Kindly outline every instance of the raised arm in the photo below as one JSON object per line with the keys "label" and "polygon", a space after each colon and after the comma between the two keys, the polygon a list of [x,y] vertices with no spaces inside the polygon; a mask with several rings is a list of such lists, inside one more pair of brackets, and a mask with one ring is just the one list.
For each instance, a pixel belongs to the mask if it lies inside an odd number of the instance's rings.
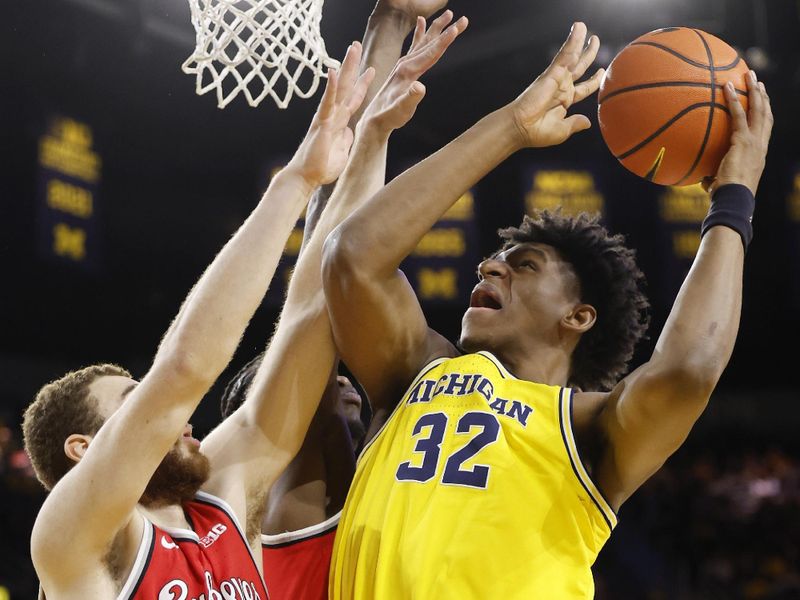
{"label": "raised arm", "polygon": [[393,180],[335,230],[326,241],[324,261],[325,283],[336,342],[342,358],[364,387],[377,413],[388,409],[423,365],[432,358],[454,352],[451,345],[429,330],[414,292],[398,268],[403,259],[411,253],[424,235],[459,197],[513,152],[523,147],[553,145],[563,142],[575,132],[590,127],[586,116],[565,116],[569,107],[597,90],[602,72],[581,84],[573,84],[591,65],[600,43],[594,36],[585,49],[586,27],[579,22],[548,69],[512,103],[489,115],[445,147]]}
{"label": "raised arm", "polygon": [[[262,508],[260,492],[269,487],[300,448],[327,382],[335,357],[335,352],[321,278],[321,252],[324,238],[351,210],[383,185],[387,142],[390,132],[410,119],[425,90],[415,79],[435,63],[455,37],[456,31],[439,35],[447,19],[439,19],[426,34],[423,20],[409,54],[400,61],[399,65],[412,65],[395,71],[367,109],[359,126],[350,160],[308,244],[297,264],[278,325],[243,406],[204,440],[204,447],[218,475],[208,482],[209,488],[227,499],[236,510],[244,510],[250,520],[254,512]],[[358,62],[346,61],[341,74],[342,83],[354,79]],[[343,112],[339,117],[345,125],[350,115]],[[347,58],[356,55],[360,49],[356,44]]]}
{"label": "raised arm", "polygon": [[[314,158],[320,139],[334,137],[317,116],[294,160],[275,178],[252,214],[222,249],[193,288],[160,345],[150,370],[93,438],[87,436],[66,442],[80,462],[55,486],[40,512],[32,537],[32,555],[47,590],[55,594],[60,585],[84,576],[90,563],[106,552],[112,539],[128,522],[145,488],[163,458],[180,437],[198,403],[228,363],[249,320],[264,297],[289,233],[317,183],[315,171],[308,169],[308,157]],[[352,138],[342,138],[338,143],[345,156]]]}
{"label": "raised arm", "polygon": [[751,71],[748,79],[749,121],[730,83],[724,89],[733,120],[732,146],[722,162],[712,187],[712,207],[704,226],[704,233],[697,256],[681,288],[650,360],[623,380],[611,394],[599,420],[609,445],[599,465],[598,482],[615,510],[682,444],[705,407],[731,355],[738,331],[741,308],[743,262],[754,197],[764,166],[773,120],[766,90]]}
{"label": "raised arm", "polygon": [[375,70],[375,77],[367,92],[366,100],[353,116],[350,125],[355,128],[358,121],[394,68],[401,54],[403,42],[415,26],[419,17],[428,18],[447,4],[447,0],[377,0],[372,12],[369,17],[362,42],[363,50],[362,70],[371,67]]}
{"label": "raised arm", "polygon": [[[445,5],[447,0],[378,0],[368,20],[362,42],[361,73],[370,68],[374,70],[375,74],[361,105],[351,117],[349,125],[354,131],[366,108],[371,102],[388,77],[401,55],[403,42],[415,25],[417,16],[428,17]],[[309,242],[310,237],[335,186],[334,182],[319,187],[309,203],[305,224],[301,252]]]}

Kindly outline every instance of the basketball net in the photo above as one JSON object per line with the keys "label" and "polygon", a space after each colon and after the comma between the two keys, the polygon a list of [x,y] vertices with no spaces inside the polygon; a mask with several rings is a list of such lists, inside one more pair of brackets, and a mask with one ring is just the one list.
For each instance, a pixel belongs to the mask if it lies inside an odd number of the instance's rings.
{"label": "basketball net", "polygon": [[339,63],[327,55],[323,38],[320,33],[320,24],[324,0],[189,0],[192,22],[196,32],[196,47],[193,53],[181,66],[184,73],[196,75],[196,94],[202,95],[213,90],[216,94],[218,107],[223,108],[242,92],[250,106],[255,107],[267,96],[271,96],[279,108],[286,108],[294,95],[307,99],[314,94],[328,67],[337,67]]}

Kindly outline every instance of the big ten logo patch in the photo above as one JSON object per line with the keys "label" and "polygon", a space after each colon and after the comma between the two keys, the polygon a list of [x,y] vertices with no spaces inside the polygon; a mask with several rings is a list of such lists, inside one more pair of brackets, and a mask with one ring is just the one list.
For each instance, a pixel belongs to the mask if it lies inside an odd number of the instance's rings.
{"label": "big ten logo patch", "polygon": [[227,529],[226,525],[220,524],[215,524],[211,529],[206,535],[199,540],[201,545],[208,547],[212,545]]}

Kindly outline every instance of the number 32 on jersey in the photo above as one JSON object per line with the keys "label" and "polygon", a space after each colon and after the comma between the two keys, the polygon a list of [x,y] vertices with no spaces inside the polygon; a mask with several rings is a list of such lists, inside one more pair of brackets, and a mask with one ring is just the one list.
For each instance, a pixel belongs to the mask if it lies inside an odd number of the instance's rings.
{"label": "number 32 on jersey", "polygon": [[[490,471],[490,465],[475,464],[470,469],[463,466],[465,462],[478,455],[483,449],[497,441],[500,431],[500,425],[496,416],[492,413],[473,411],[459,416],[455,428],[455,436],[464,437],[464,444],[458,449],[447,457],[441,477],[441,484],[486,489]],[[400,464],[396,473],[396,480],[401,481],[428,482],[436,476],[442,452],[441,448],[447,429],[449,418],[444,412],[425,413],[418,419],[412,431],[412,437],[418,438],[413,452],[422,456],[413,461],[405,461]]]}

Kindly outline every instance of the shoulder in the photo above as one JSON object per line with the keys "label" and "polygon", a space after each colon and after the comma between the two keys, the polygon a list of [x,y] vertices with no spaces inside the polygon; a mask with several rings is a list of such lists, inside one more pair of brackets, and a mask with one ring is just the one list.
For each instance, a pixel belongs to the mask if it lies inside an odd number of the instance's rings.
{"label": "shoulder", "polygon": [[393,396],[391,406],[398,401],[399,397],[424,369],[434,361],[440,359],[456,358],[462,354],[454,344],[435,330],[428,328],[424,347],[424,351],[404,357],[398,357],[399,364],[405,359],[406,364],[402,366],[404,376],[398,379],[395,387],[391,392]]}
{"label": "shoulder", "polygon": [[439,359],[446,359],[458,357],[461,353],[454,344],[442,335],[432,329],[428,328],[427,337],[424,351],[414,356],[396,356],[398,370],[403,374],[395,378],[391,385],[382,389],[379,397],[370,396],[369,400],[376,409],[375,416],[377,417],[381,411],[379,407],[383,407],[386,414],[390,414],[411,385],[424,370],[433,362]]}
{"label": "shoulder", "polygon": [[441,358],[453,358],[461,355],[461,352],[457,349],[455,345],[442,335],[429,327],[427,344],[428,350],[426,358],[423,365],[420,365],[420,369],[432,361]]}

